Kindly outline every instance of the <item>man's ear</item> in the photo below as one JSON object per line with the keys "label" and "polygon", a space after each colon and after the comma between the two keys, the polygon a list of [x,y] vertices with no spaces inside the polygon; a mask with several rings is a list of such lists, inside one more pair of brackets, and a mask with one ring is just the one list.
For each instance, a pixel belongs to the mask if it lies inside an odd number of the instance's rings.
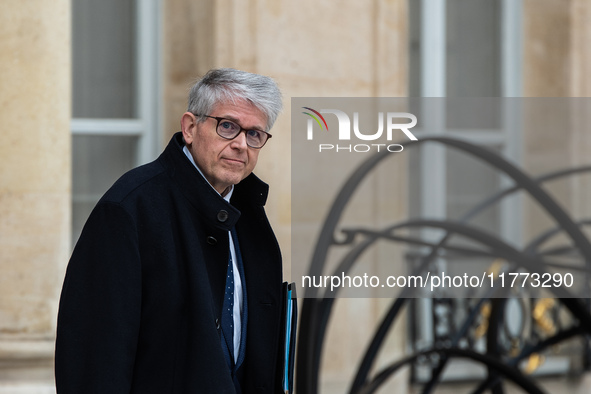
{"label": "man's ear", "polygon": [[194,139],[197,126],[197,119],[195,115],[190,112],[186,112],[182,115],[181,122],[181,128],[184,140],[187,145],[191,145]]}

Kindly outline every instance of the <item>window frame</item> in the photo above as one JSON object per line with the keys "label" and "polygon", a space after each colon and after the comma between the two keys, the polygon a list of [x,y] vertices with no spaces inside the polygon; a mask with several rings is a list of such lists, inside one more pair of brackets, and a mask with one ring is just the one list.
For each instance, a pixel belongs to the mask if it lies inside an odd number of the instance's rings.
{"label": "window frame", "polygon": [[[162,37],[162,0],[136,0],[135,7],[135,47],[136,51],[135,62],[135,94],[136,118],[71,118],[70,129],[72,136],[130,137],[136,137],[134,167],[144,164],[155,159],[159,153],[162,145],[162,104],[161,100],[162,68],[161,59]],[[72,186],[72,207],[75,203],[84,202],[97,202],[101,195],[75,193]],[[72,233],[72,244],[74,246],[80,234]]]}
{"label": "window frame", "polygon": [[[429,136],[458,138],[478,145],[499,148],[504,156],[518,165],[521,163],[522,136],[519,130],[521,108],[513,101],[509,103],[505,102],[502,109],[503,117],[500,130],[464,130],[446,128],[444,99],[437,102],[426,100],[421,113],[429,113],[429,117],[424,117],[423,131],[417,130],[417,138],[426,137],[428,129]],[[446,97],[446,0],[421,0],[420,31],[420,97]],[[500,46],[501,91],[503,97],[521,97],[523,81],[522,65],[523,47],[523,7],[522,0],[501,0]],[[419,177],[421,183],[420,216],[444,220],[447,212],[447,197],[446,176],[447,170],[446,149],[443,145],[427,144],[420,147],[421,157]],[[500,230],[505,241],[518,247],[522,245],[522,225],[519,214],[522,210],[520,196],[513,196],[503,200],[500,204]],[[428,298],[416,299],[416,317],[422,324],[415,326],[417,331],[414,335],[417,350],[431,348],[434,344],[434,335],[433,299]],[[479,377],[481,371],[471,363],[462,363],[461,376]],[[440,233],[436,230],[426,229],[421,232],[421,236],[428,241],[440,242]],[[500,179],[501,188],[508,187],[514,183],[503,174]],[[426,378],[425,371],[417,370],[417,379]],[[446,378],[456,379],[461,377],[447,374]],[[446,265],[442,259],[435,264]]]}
{"label": "window frame", "polygon": [[136,71],[136,78],[137,118],[120,119],[116,118],[72,118],[70,123],[71,135],[116,136],[132,136],[138,138],[137,166],[153,159],[158,153],[161,143],[161,115],[161,81],[161,66],[160,62],[161,38],[161,0],[142,0],[136,2],[136,45],[137,53],[135,65]]}

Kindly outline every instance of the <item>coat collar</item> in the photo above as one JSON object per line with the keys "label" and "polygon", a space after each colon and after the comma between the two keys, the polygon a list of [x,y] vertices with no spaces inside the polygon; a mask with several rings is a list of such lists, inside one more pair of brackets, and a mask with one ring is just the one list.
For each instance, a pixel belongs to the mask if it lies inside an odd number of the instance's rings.
{"label": "coat collar", "polygon": [[190,203],[206,220],[220,228],[228,230],[234,226],[240,216],[240,212],[234,205],[241,208],[245,204],[250,204],[258,206],[264,206],[268,193],[268,186],[252,173],[235,187],[230,204],[219,195],[186,157],[183,151],[184,143],[181,132],[177,132],[173,136],[165,150],[158,159],[163,165],[169,175]]}

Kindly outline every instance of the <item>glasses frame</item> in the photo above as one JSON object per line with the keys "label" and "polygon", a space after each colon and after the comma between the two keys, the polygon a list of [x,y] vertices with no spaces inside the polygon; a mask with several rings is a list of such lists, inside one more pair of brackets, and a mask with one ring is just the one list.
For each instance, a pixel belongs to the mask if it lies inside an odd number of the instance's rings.
{"label": "glasses frame", "polygon": [[[248,138],[245,139],[247,146],[254,149],[261,149],[272,136],[271,134],[265,131],[256,129],[245,129],[237,122],[233,120],[227,118],[221,117],[216,117],[208,115],[193,114],[197,117],[205,117],[215,119],[217,122],[215,129],[217,135],[227,140],[232,140],[236,138],[240,133],[244,131],[247,138],[248,136],[247,132],[253,130],[259,132],[266,133],[267,137],[263,144],[259,147],[251,146],[248,142]],[[222,120],[228,121],[237,125],[240,129],[237,134],[233,137],[229,138],[219,134],[218,129],[219,125]]]}

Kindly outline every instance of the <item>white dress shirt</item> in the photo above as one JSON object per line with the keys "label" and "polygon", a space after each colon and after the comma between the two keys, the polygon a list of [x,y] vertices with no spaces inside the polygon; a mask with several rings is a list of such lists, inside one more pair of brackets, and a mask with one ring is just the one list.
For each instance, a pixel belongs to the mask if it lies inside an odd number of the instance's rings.
{"label": "white dress shirt", "polygon": [[[233,265],[234,287],[233,321],[233,334],[234,356],[234,360],[236,363],[239,353],[241,338],[241,314],[243,303],[242,284],[239,271],[236,262],[236,253],[231,233],[232,232],[228,231],[230,252]],[[196,164],[190,152],[186,146],[184,146],[183,151],[190,161],[213,189],[215,190],[211,185],[200,169]],[[223,197],[229,204],[234,189],[234,185],[232,185],[228,193]]]}

